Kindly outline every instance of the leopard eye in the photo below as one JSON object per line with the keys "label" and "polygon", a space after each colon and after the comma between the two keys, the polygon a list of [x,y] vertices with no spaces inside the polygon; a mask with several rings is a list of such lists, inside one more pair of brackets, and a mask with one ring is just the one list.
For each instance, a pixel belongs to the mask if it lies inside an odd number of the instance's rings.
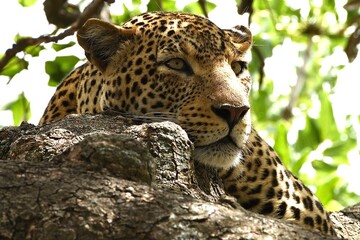
{"label": "leopard eye", "polygon": [[193,72],[191,68],[186,61],[180,58],[173,58],[164,62],[164,65],[171,69],[184,72],[188,74]]}
{"label": "leopard eye", "polygon": [[244,70],[245,68],[246,70],[247,66],[246,62],[240,61],[235,61],[231,63],[231,67],[235,74],[237,75],[241,74]]}

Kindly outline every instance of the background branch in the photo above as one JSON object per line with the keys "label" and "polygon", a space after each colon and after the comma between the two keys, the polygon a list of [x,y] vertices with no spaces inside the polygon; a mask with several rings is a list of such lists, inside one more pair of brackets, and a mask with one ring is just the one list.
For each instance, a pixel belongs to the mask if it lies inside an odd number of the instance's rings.
{"label": "background branch", "polygon": [[77,20],[71,25],[71,27],[65,30],[61,33],[55,36],[49,35],[43,35],[36,38],[22,38],[17,41],[12,47],[6,51],[4,56],[0,61],[0,73],[4,69],[11,59],[18,53],[24,51],[27,47],[32,46],[38,45],[43,43],[56,42],[66,37],[74,34],[89,18],[94,16],[94,13],[98,12],[105,2],[110,3],[108,4],[112,3],[116,0],[93,0],[84,10]]}

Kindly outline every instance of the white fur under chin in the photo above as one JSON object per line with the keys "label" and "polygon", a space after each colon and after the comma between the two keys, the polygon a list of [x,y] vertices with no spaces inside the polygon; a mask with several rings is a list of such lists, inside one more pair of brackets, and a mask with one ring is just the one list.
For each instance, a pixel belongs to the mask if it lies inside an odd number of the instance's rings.
{"label": "white fur under chin", "polygon": [[194,159],[204,164],[217,168],[227,169],[240,163],[242,156],[242,154],[239,148],[235,147],[235,145],[231,146],[228,146],[224,144],[220,144],[216,145],[212,145],[201,147],[196,147],[194,151]]}

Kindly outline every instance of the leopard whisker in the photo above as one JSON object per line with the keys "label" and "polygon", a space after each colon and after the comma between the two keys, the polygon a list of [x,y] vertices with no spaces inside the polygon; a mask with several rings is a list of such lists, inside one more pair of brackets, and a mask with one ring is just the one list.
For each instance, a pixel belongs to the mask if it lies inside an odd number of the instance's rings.
{"label": "leopard whisker", "polygon": [[176,116],[176,114],[168,112],[151,112],[149,113],[145,113],[144,115],[129,113],[121,113],[120,115],[124,116],[125,117],[130,118],[134,120],[138,120],[144,122],[157,122],[170,121],[176,123],[178,122]]}

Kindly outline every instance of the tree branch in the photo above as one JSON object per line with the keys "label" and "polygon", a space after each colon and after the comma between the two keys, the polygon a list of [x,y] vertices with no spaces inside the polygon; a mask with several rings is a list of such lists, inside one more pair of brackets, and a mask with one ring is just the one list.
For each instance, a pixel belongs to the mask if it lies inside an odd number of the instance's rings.
{"label": "tree branch", "polygon": [[114,2],[114,0],[93,0],[84,10],[77,20],[77,21],[72,24],[71,27],[65,30],[61,33],[55,36],[49,35],[43,35],[36,38],[28,38],[30,37],[19,39],[11,48],[6,51],[4,56],[0,61],[0,73],[12,58],[18,53],[24,51],[27,47],[41,44],[43,43],[56,42],[68,36],[72,35],[91,17],[92,17],[94,13],[98,11],[98,10],[103,4],[105,2],[109,3],[109,4]]}
{"label": "tree branch", "polygon": [[[71,115],[60,121],[41,126],[23,124],[19,127],[8,127],[0,130],[0,179],[0,239],[170,239],[290,239],[294,240],[317,239],[336,239],[317,232],[313,232],[291,223],[247,211],[240,207],[234,199],[225,195],[222,183],[214,170],[193,162],[191,156],[193,147],[184,130],[174,123],[166,122],[141,124],[130,119],[105,115]],[[353,227],[356,221],[348,220]]]}

